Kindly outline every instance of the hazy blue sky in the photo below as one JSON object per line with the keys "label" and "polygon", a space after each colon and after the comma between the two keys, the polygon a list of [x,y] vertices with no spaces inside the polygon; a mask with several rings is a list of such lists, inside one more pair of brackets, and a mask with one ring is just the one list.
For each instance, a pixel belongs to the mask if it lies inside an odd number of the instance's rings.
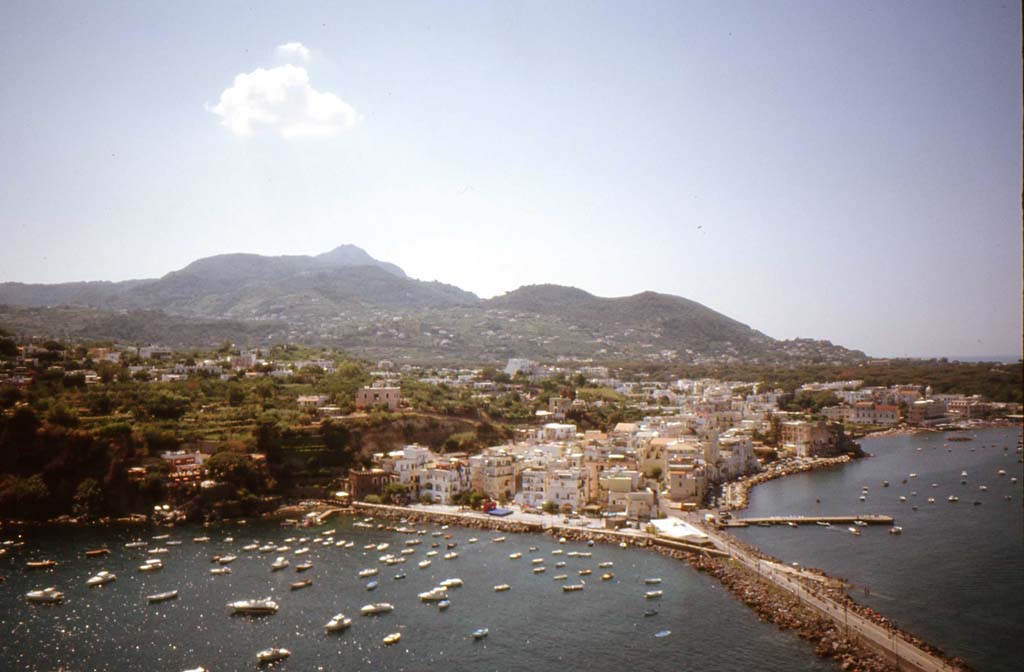
{"label": "hazy blue sky", "polygon": [[0,280],[43,282],[159,276],[202,256],[220,253],[309,254],[351,242],[423,279],[438,279],[490,297],[529,283],[558,282],[608,296],[654,290],[690,297],[776,337],[822,337],[878,355],[988,354],[1021,352],[1021,15],[1017,2],[852,2],[833,2],[243,3],[1,2],[0,15]]}

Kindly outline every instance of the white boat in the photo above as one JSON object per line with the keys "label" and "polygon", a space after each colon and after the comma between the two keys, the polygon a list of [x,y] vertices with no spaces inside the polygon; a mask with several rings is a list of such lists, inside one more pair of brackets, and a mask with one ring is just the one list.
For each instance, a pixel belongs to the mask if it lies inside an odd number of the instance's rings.
{"label": "white boat", "polygon": [[593,570],[587,569],[582,569],[578,571],[578,575],[582,576],[586,576],[591,574]]}
{"label": "white boat", "polygon": [[92,587],[101,586],[116,580],[116,575],[104,570],[98,573],[86,581],[86,585]]}
{"label": "white boat", "polygon": [[543,558],[535,558],[531,560],[531,564],[537,565],[542,564],[543,564],[544,560]]}
{"label": "white boat", "polygon": [[37,561],[30,561],[26,562],[26,569],[48,569],[56,567],[58,565],[57,561],[50,559],[45,560]]}
{"label": "white boat", "polygon": [[452,551],[453,552],[446,553],[443,557],[443,559],[448,560],[454,559],[458,557],[459,557],[459,553]]}
{"label": "white boat", "polygon": [[133,548],[144,547],[148,545],[148,542],[144,541],[134,541],[132,542],[128,542],[124,544],[124,548]]}
{"label": "white boat", "polygon": [[433,550],[426,553],[426,557],[430,558],[432,557],[436,557],[439,553],[440,552],[436,551]]}
{"label": "white boat", "polygon": [[375,568],[366,569],[362,570],[358,573],[358,578],[365,578],[379,574],[379,569]]}
{"label": "white boat", "polygon": [[151,538],[154,540],[165,540],[170,538],[170,534],[162,534],[160,535],[156,535]]}
{"label": "white boat", "polygon": [[602,562],[598,564],[599,569],[600,568],[609,568],[614,566],[614,562],[610,561],[605,561],[607,562]]}
{"label": "white boat", "polygon": [[556,581],[565,580],[569,577],[568,576],[567,574],[558,574],[560,575],[555,575],[552,579]]}
{"label": "white boat", "polygon": [[168,541],[167,540],[166,545],[171,546],[177,546],[182,544],[183,543],[179,540],[171,540],[173,541]]}
{"label": "white boat", "polygon": [[935,503],[935,498],[929,497],[927,500],[928,503]]}
{"label": "white boat", "polygon": [[865,521],[861,520],[857,519],[859,520],[854,520],[854,525],[858,526],[859,527],[866,527],[867,523]]}
{"label": "white boat", "polygon": [[954,495],[950,495],[947,500],[951,503],[954,503],[958,501],[958,497]]}
{"label": "white boat", "polygon": [[508,584],[499,584],[494,586],[494,591],[497,592],[504,592],[510,590],[510,585]]}
{"label": "white boat", "polygon": [[61,602],[64,597],[64,593],[57,591],[55,587],[50,587],[38,590],[30,591],[26,594],[26,599],[31,602],[51,604],[55,604]]}
{"label": "white boat", "polygon": [[381,551],[386,550],[388,549],[390,544],[385,542],[386,543],[381,543],[376,546],[376,550]]}
{"label": "white boat", "polygon": [[401,638],[401,632],[396,632],[388,635],[384,637],[382,641],[386,645],[391,645],[397,643]]}
{"label": "white boat", "polygon": [[272,544],[269,544],[258,547],[258,553],[267,553],[275,551],[277,549],[276,545]]}
{"label": "white boat", "polygon": [[175,590],[164,592],[147,596],[147,601],[152,604],[178,598],[178,591]]}
{"label": "white boat", "polygon": [[654,590],[645,592],[645,599],[651,599],[660,598],[663,594],[663,590]]}
{"label": "white boat", "polygon": [[243,600],[230,603],[227,606],[231,609],[233,614],[248,615],[268,615],[277,613],[279,609],[279,605],[270,598],[257,599]]}
{"label": "white boat", "polygon": [[826,527],[830,527],[832,523],[825,521],[816,521],[816,524],[820,526]]}
{"label": "white boat", "polygon": [[907,497],[905,496],[900,496],[899,499],[900,502],[905,502],[907,501]]}
{"label": "white boat", "polygon": [[151,560],[147,560],[143,565],[139,566],[139,571],[146,572],[150,572],[159,570],[163,569],[163,564],[162,560],[156,559]]}
{"label": "white boat", "polygon": [[283,556],[279,556],[271,566],[271,570],[276,571],[283,570],[289,566],[289,561],[285,558]]}
{"label": "white boat", "polygon": [[567,563],[564,561],[558,561],[560,562],[556,562],[554,566],[557,568],[561,568],[566,566]]}
{"label": "white boat", "polygon": [[147,553],[151,555],[159,555],[166,554],[170,551],[166,548],[154,548],[148,550]]}
{"label": "white boat", "polygon": [[293,582],[290,585],[291,590],[297,590],[308,587],[312,586],[313,582],[311,579],[306,579],[301,581]]}
{"label": "white boat", "polygon": [[494,543],[500,543],[506,541],[506,537],[502,536],[500,536],[492,539],[493,544]]}
{"label": "white boat", "polygon": [[212,575],[227,575],[231,573],[231,569],[228,567],[218,567],[212,568],[208,572]]}
{"label": "white boat", "polygon": [[431,561],[429,560],[423,560],[418,563],[418,567],[422,569],[429,567],[431,565]]}
{"label": "white boat", "polygon": [[436,602],[441,601],[447,598],[447,590],[443,587],[437,587],[425,592],[419,593],[418,596],[423,602]]}
{"label": "white boat", "polygon": [[404,556],[405,555],[410,555],[415,553],[416,552],[414,548],[407,548],[400,551],[400,555]]}
{"label": "white boat", "polygon": [[352,619],[340,613],[332,618],[325,626],[325,630],[329,632],[337,632],[345,630],[352,625]]}
{"label": "white boat", "polygon": [[462,579],[458,578],[449,578],[441,581],[439,585],[447,589],[447,588],[462,587],[463,583]]}
{"label": "white boat", "polygon": [[473,544],[478,542],[478,539],[474,537],[472,538],[470,538],[467,543]]}
{"label": "white boat", "polygon": [[856,536],[860,536],[861,534],[860,530],[856,527],[848,527],[848,531],[853,535]]}
{"label": "white boat", "polygon": [[551,551],[551,555],[561,555],[565,552],[561,549],[556,549]]}
{"label": "white boat", "polygon": [[290,656],[290,651],[284,648],[274,647],[260,651],[257,655],[257,662],[261,665],[276,662],[284,659]]}
{"label": "white boat", "polygon": [[518,559],[522,557],[522,553],[518,552],[516,552],[509,555],[509,559]]}
{"label": "white boat", "polygon": [[237,556],[231,555],[227,555],[219,558],[218,563],[222,565],[226,565],[234,562],[237,558]]}
{"label": "white boat", "polygon": [[296,566],[296,572],[303,572],[307,571],[313,567],[313,565],[310,561]]}
{"label": "white boat", "polygon": [[210,537],[206,536],[199,536],[201,537],[197,537],[193,538],[193,543],[206,543],[210,541]]}
{"label": "white boat", "polygon": [[889,533],[893,535],[897,535],[902,533],[903,529],[902,527],[898,526],[893,526],[889,528]]}
{"label": "white boat", "polygon": [[366,616],[377,615],[391,612],[395,609],[391,603],[374,603],[363,606],[360,611],[362,615]]}
{"label": "white boat", "polygon": [[584,590],[584,584],[580,583],[578,584],[566,584],[561,587],[564,592],[576,592]]}
{"label": "white boat", "polygon": [[254,543],[243,546],[242,549],[244,551],[254,551],[258,549],[258,544]]}
{"label": "white boat", "polygon": [[450,600],[446,599],[445,600],[439,601],[437,604],[439,610],[443,610],[447,609],[450,605]]}
{"label": "white boat", "polygon": [[488,636],[489,632],[488,628],[480,628],[473,631],[472,636],[474,640],[482,639]]}
{"label": "white boat", "polygon": [[307,547],[303,547],[298,549],[297,549],[294,554],[294,555],[299,556],[303,555],[308,554],[310,549]]}
{"label": "white boat", "polygon": [[546,568],[542,566],[537,566],[539,567],[534,567],[532,570],[534,574],[540,574],[545,572]]}

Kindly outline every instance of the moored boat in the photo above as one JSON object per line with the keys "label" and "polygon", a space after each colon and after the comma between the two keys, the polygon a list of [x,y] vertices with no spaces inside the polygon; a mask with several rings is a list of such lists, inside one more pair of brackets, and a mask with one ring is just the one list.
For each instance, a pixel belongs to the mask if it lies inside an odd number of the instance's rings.
{"label": "moored boat", "polygon": [[30,591],[25,596],[28,601],[32,602],[50,604],[55,604],[61,602],[64,597],[64,593],[57,591],[55,587],[48,587],[43,589]]}
{"label": "moored boat", "polygon": [[374,603],[363,606],[360,611],[362,615],[367,616],[378,615],[388,613],[394,610],[393,604],[387,603]]}
{"label": "moored boat", "polygon": [[102,548],[98,549],[94,549],[85,551],[84,555],[87,557],[100,557],[105,556],[110,554],[110,549],[106,548]]}
{"label": "moored boat", "polygon": [[147,601],[152,604],[166,601],[178,598],[178,590],[173,590],[147,596]]}
{"label": "moored boat", "polygon": [[268,615],[277,613],[279,609],[279,605],[270,598],[243,600],[230,603],[227,606],[231,609],[233,614],[246,615]]}
{"label": "moored boat", "polygon": [[489,632],[488,628],[480,628],[473,631],[471,635],[474,640],[482,639],[488,636]]}
{"label": "moored boat", "polygon": [[116,580],[116,575],[104,570],[98,573],[86,581],[86,585],[92,587],[101,586]]}
{"label": "moored boat", "polygon": [[272,647],[261,651],[257,653],[257,661],[259,665],[267,664],[279,661],[288,657],[292,654],[288,649],[276,647]]}
{"label": "moored boat", "polygon": [[391,645],[397,643],[401,638],[401,632],[396,632],[388,635],[384,637],[382,641],[386,645]]}
{"label": "moored boat", "polygon": [[505,592],[510,590],[510,584],[499,584],[494,586],[494,592]]}
{"label": "moored boat", "polygon": [[341,613],[336,615],[324,626],[326,631],[331,632],[337,632],[345,630],[352,625],[352,619]]}
{"label": "moored boat", "polygon": [[645,599],[651,599],[660,598],[663,594],[663,590],[654,590],[645,592]]}
{"label": "moored boat", "polygon": [[576,592],[584,590],[584,584],[580,583],[578,584],[566,584],[561,587],[564,592]]}
{"label": "moored boat", "polygon": [[50,559],[38,561],[30,561],[26,562],[26,569],[48,569],[56,567],[59,563],[57,561]]}

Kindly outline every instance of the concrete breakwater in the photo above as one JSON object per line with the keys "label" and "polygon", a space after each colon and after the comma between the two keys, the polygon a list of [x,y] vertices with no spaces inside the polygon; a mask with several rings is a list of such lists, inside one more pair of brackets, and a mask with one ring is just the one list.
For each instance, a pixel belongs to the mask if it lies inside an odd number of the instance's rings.
{"label": "concrete breakwater", "polygon": [[[819,656],[835,659],[842,669],[881,672],[908,668],[906,661],[881,655],[869,639],[842,627],[835,618],[813,607],[805,596],[803,600],[781,584],[775,573],[762,574],[729,557],[730,553],[717,549],[668,543],[643,533],[548,525],[487,517],[474,513],[452,513],[382,505],[357,503],[353,506],[358,514],[413,523],[436,523],[509,533],[527,532],[552,534],[574,541],[590,541],[614,544],[628,543],[684,562],[716,579],[735,596],[758,613],[761,618],[784,630],[792,630],[800,637],[813,643]],[[855,602],[840,589],[824,587],[830,582],[802,581],[791,575],[787,580],[799,581],[805,594],[815,593],[830,601],[841,595],[841,604],[864,619],[868,619],[900,634],[902,639],[942,660],[941,670],[970,670],[960,660],[947,658],[936,648],[909,634],[898,631],[880,615]],[[730,545],[765,561],[781,565],[780,561],[729,537]]]}

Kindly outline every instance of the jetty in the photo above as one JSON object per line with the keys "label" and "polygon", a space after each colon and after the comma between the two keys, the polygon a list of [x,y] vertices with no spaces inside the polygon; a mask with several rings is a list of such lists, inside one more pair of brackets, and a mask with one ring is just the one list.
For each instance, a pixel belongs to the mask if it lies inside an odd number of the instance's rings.
{"label": "jetty", "polygon": [[821,516],[783,516],[734,518],[726,520],[719,520],[716,525],[721,528],[738,527],[747,527],[751,525],[788,525],[792,523],[799,525],[816,524],[820,522],[841,525],[851,525],[858,521],[871,525],[892,525],[895,520],[894,516],[881,514],[865,514],[861,515]]}

